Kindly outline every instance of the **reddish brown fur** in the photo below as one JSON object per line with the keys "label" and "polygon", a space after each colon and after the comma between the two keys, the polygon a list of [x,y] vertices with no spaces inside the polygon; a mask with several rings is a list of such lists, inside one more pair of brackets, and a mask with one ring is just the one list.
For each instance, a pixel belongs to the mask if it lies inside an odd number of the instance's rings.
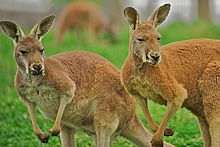
{"label": "reddish brown fur", "polygon": [[[129,54],[122,68],[121,75],[122,82],[125,88],[130,94],[139,99],[143,99],[147,98],[152,100],[157,103],[164,105],[167,105],[167,110],[159,128],[154,124],[149,124],[155,132],[156,132],[151,141],[154,146],[162,146],[161,142],[163,137],[165,126],[171,116],[181,107],[185,107],[197,116],[199,122],[204,143],[204,147],[215,147],[220,146],[219,138],[220,136],[220,89],[220,40],[204,39],[195,39],[177,42],[166,45],[160,48],[160,43],[157,39],[157,35],[155,35],[157,25],[152,25],[151,21],[139,23],[136,29],[131,31],[130,44],[130,49]],[[161,56],[161,63],[158,62],[152,66],[152,63],[144,62],[142,56],[147,56],[149,59],[148,52],[154,52],[158,50],[157,54]],[[147,37],[146,41],[141,42],[134,45],[134,44],[138,38],[143,37],[143,35]],[[134,52],[134,50],[142,50],[146,51],[139,58]],[[146,34],[142,34],[145,30],[147,25],[149,32]],[[143,110],[144,110],[143,100],[139,100]]]}
{"label": "reddish brown fur", "polygon": [[[143,125],[135,112],[135,104],[133,100],[124,89],[120,81],[120,74],[118,69],[108,61],[102,57],[92,53],[79,51],[69,52],[59,54],[49,57],[44,57],[43,46],[40,41],[42,37],[46,34],[52,24],[55,16],[52,15],[45,18],[34,27],[29,35],[24,35],[19,26],[12,22],[8,21],[1,21],[0,25],[5,33],[13,40],[15,45],[14,56],[18,68],[15,78],[15,86],[21,100],[27,105],[34,131],[40,140],[44,143],[48,142],[49,136],[41,131],[37,123],[35,115],[35,107],[37,106],[41,113],[51,120],[55,121],[54,126],[49,130],[52,136],[61,133],[62,147],[75,147],[74,133],[78,131],[84,132],[92,137],[96,146],[101,147],[109,147],[112,141],[119,135],[125,137],[139,146],[150,146],[150,140],[152,136],[149,132]],[[167,147],[172,145],[166,143]]]}
{"label": "reddish brown fur", "polygon": [[94,4],[90,2],[74,2],[67,4],[67,5],[63,10],[59,18],[58,23],[56,38],[57,43],[61,42],[63,39],[64,35],[68,30],[72,29],[77,33],[78,37],[82,37],[82,32],[78,32],[83,30],[80,29],[85,29],[85,30],[87,34],[87,42],[89,42],[93,41],[94,37],[98,37],[102,34],[107,33],[111,36],[114,41],[115,37],[115,33],[114,33],[112,28],[111,27],[107,22],[102,14],[102,13],[99,7]]}

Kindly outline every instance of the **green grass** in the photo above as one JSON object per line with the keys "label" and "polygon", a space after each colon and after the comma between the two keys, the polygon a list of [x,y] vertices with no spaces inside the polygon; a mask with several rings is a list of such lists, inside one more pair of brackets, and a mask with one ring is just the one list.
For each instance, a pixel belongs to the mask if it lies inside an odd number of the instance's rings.
{"label": "green grass", "polygon": [[[34,134],[28,112],[26,106],[20,101],[13,85],[13,81],[16,70],[16,65],[13,58],[13,42],[0,31],[0,146],[7,147],[13,147],[17,146],[22,147],[41,147],[60,146],[60,141],[59,137],[50,137],[48,144],[42,144]],[[67,34],[63,43],[57,46],[54,42],[54,33],[52,29],[42,40],[47,56],[66,51],[77,50],[84,50],[96,53],[103,56],[109,60],[120,69],[128,53],[128,44],[129,32],[127,26],[121,30],[119,40],[116,44],[106,43],[99,43],[97,42],[89,44],[82,42],[77,42],[76,37],[72,35],[72,33]],[[202,146],[202,139],[196,119],[190,112],[184,109],[181,109],[172,117],[168,124],[175,129],[175,134],[171,137],[164,137],[165,140],[179,147],[198,147]],[[187,25],[181,22],[177,22],[161,28],[159,31],[162,36],[162,45],[175,41],[194,38],[203,37],[219,39],[220,37],[220,26],[218,26],[204,22],[197,22]],[[150,109],[152,116],[157,123],[160,122],[165,112],[166,108],[150,101]],[[92,140],[82,132],[76,134],[77,145],[81,147],[88,147],[93,146]],[[37,110],[37,118],[40,128],[48,133],[48,129],[52,127],[53,123],[44,117]],[[132,143],[119,136],[113,143],[113,146],[120,146],[125,147],[134,146]],[[146,127],[149,128],[145,118],[138,105],[137,104],[137,112]]]}

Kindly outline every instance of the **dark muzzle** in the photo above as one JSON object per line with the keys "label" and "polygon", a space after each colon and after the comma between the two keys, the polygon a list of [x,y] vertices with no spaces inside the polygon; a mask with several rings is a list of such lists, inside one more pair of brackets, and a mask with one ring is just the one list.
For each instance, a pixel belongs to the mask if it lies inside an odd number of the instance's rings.
{"label": "dark muzzle", "polygon": [[43,71],[43,67],[42,64],[32,64],[29,68],[29,72],[33,75],[41,75]]}

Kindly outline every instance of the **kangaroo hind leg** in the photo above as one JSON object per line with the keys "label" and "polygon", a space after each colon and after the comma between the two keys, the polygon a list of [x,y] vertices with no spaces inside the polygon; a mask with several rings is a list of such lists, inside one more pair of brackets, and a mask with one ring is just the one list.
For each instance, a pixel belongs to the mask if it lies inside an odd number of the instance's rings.
{"label": "kangaroo hind leg", "polygon": [[97,147],[110,147],[112,139],[112,137],[117,129],[119,124],[119,119],[117,114],[109,112],[108,113],[104,112],[100,113],[98,113],[94,118],[94,122],[96,133],[96,143]]}
{"label": "kangaroo hind leg", "polygon": [[60,130],[60,136],[62,144],[62,147],[74,147],[76,146],[75,142],[74,133],[75,133],[74,129],[62,124],[61,123],[60,128],[61,132]]}
{"label": "kangaroo hind leg", "polygon": [[201,94],[203,99],[204,111],[207,121],[209,125],[209,131],[211,138],[211,146],[214,147],[220,146],[220,139],[219,141],[220,135],[220,90],[220,60],[216,61],[214,61],[209,63],[204,71],[203,75],[199,82],[199,86]]}
{"label": "kangaroo hind leg", "polygon": [[121,137],[122,136],[125,138],[129,140],[138,146],[145,147],[151,147],[151,145],[150,141],[152,137],[152,136],[149,131],[145,128],[141,122],[141,121],[135,113],[135,116],[134,117],[127,126],[125,130],[121,133]]}
{"label": "kangaroo hind leg", "polygon": [[[122,136],[127,139],[129,140],[139,147],[151,147],[151,145],[150,141],[152,137],[152,135],[144,126],[141,121],[135,113],[135,115],[134,117],[127,126],[125,130],[121,133],[121,137]],[[174,147],[173,145],[166,142],[164,142],[164,147]]]}

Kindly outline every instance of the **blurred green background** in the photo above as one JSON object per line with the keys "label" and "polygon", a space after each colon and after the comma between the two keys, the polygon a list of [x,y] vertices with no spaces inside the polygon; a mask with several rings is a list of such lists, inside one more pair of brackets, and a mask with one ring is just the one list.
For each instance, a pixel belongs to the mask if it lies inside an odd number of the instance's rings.
{"label": "blurred green background", "polygon": [[[59,137],[50,137],[48,144],[42,144],[34,134],[28,112],[26,107],[19,99],[14,87],[13,82],[16,69],[16,65],[13,58],[13,42],[4,34],[0,31],[0,147],[13,147],[17,146],[22,147],[52,147],[61,146]],[[120,69],[128,53],[129,39],[129,31],[128,26],[123,19],[118,30],[118,42],[112,43],[109,36],[105,34],[102,36],[104,41],[96,40],[90,43],[83,41],[84,40],[79,41],[77,36],[74,32],[68,31],[65,35],[63,42],[59,44],[55,44],[56,29],[55,27],[51,29],[49,33],[44,37],[42,41],[45,48],[46,56],[50,56],[61,52],[79,50],[87,51],[96,53],[104,57],[110,61],[119,69]],[[209,19],[196,19],[189,22],[187,21],[173,20],[168,23],[161,26],[158,31],[162,36],[161,44],[164,45],[176,41],[197,38],[207,38],[220,39],[220,25]],[[168,124],[170,126],[175,129],[175,134],[170,137],[164,137],[165,141],[173,144],[179,147],[201,147],[203,144],[196,118],[190,112],[185,109],[181,109],[172,117]],[[150,111],[154,120],[159,124],[165,112],[166,108],[163,106],[150,102]],[[77,133],[76,138],[77,145],[80,147],[87,147],[94,146],[91,139],[85,133]],[[40,128],[44,131],[48,133],[48,129],[52,127],[53,123],[40,114],[38,110],[36,110],[37,114],[37,118]],[[119,136],[113,143],[113,147],[119,147],[117,146],[125,147],[134,146],[131,142],[126,140]],[[145,126],[149,129],[148,124],[139,106],[137,104],[137,112]],[[52,5],[60,5],[60,8],[70,1],[61,2],[57,0],[53,0]],[[30,32],[30,27],[27,25],[21,25],[26,34]],[[102,0],[94,0],[98,4],[102,7]],[[36,24],[41,18],[35,21]],[[61,11],[56,11],[57,15]],[[7,18],[11,21],[10,17]]]}

